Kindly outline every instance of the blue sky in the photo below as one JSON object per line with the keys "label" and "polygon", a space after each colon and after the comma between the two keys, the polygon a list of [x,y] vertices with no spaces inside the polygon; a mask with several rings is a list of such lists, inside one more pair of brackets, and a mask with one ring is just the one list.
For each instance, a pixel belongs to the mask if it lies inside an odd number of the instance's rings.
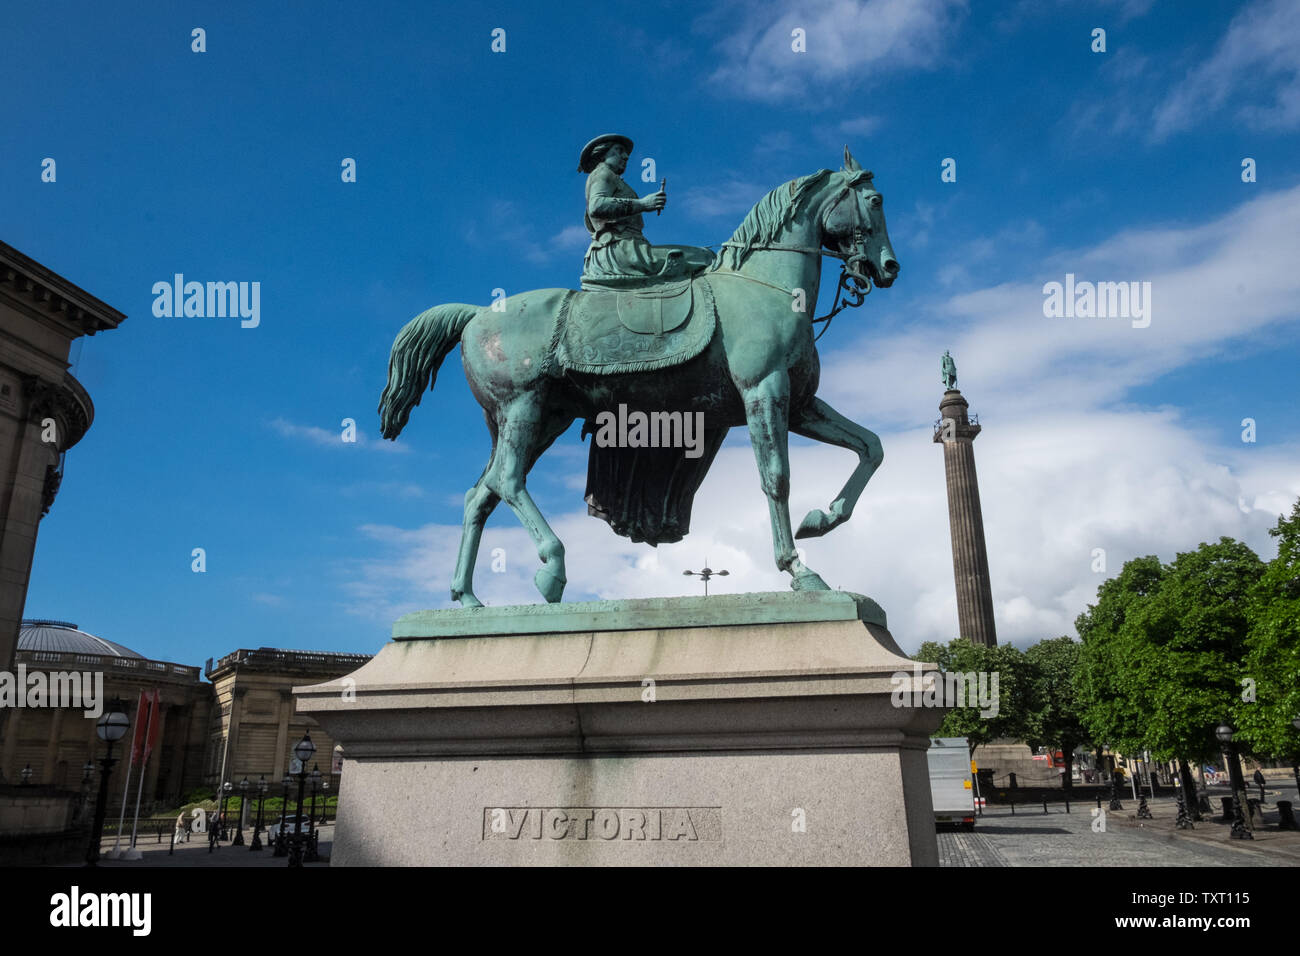
{"label": "blue sky", "polygon": [[[725,240],[753,203],[779,182],[838,164],[844,143],[876,177],[903,274],[822,338],[822,398],[882,435],[886,459],[849,525],[808,546],[808,562],[833,584],[878,598],[904,648],[954,636],[956,623],[940,452],[928,439],[940,395],[938,356],[952,349],[962,389],[986,426],[977,446],[1000,638],[1021,644],[1067,632],[1103,576],[1136,554],[1172,555],[1227,533],[1272,556],[1266,530],[1300,493],[1292,402],[1300,280],[1293,259],[1300,228],[1300,29],[1287,3],[1020,2],[810,0],[801,4],[514,4],[232,5],[47,3],[9,11],[0,43],[0,70],[15,111],[0,158],[0,238],[129,315],[120,328],[79,345],[73,370],[96,402],[96,423],[69,456],[61,494],[40,530],[26,614],[67,619],[152,657],[194,663],[246,646],[375,652],[400,612],[445,605],[464,493],[486,461],[488,435],[454,353],[396,445],[376,439],[376,409],[393,335],[411,316],[435,304],[576,283],[585,246],[577,152],[592,135],[618,130],[636,141],[628,182],[648,156],[668,180],[668,209],[646,223],[650,241],[708,244]],[[581,502],[586,452],[573,429],[536,467],[529,487],[569,548],[569,600],[698,592],[683,567],[729,566],[721,591],[785,588],[771,561],[764,502],[744,434],[733,432],[697,502],[691,537],[657,551],[616,538]],[[1041,286],[1069,273],[1095,281],[1152,281],[1152,323],[1043,317]],[[198,281],[260,281],[261,320],[154,317],[152,286],[179,273]],[[536,556],[504,507],[490,521],[477,583],[489,603],[533,602]],[[852,466],[850,455],[796,441],[791,513],[827,505]],[[507,571],[488,571],[490,548],[505,548]],[[340,441],[342,419],[356,419],[360,441]],[[1242,183],[1242,158],[1256,160],[1259,181]],[[340,181],[343,158],[357,160],[357,182]],[[1257,442],[1240,441],[1244,417],[1257,420]],[[207,572],[190,571],[194,547],[207,550]],[[940,181],[945,157],[957,159],[957,182]],[[56,159],[57,182],[41,182],[43,158]],[[191,51],[192,28],[206,30],[206,53]],[[807,53],[791,50],[792,29],[805,30]],[[1106,52],[1091,51],[1095,27],[1106,29]],[[506,30],[505,53],[490,50],[496,27]]]}

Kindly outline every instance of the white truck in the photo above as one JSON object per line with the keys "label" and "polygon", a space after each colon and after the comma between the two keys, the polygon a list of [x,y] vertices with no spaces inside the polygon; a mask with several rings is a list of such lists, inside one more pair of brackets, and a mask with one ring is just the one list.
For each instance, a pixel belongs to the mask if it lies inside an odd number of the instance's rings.
{"label": "white truck", "polygon": [[976,818],[973,786],[974,766],[966,738],[932,738],[927,755],[933,804],[936,824],[957,824],[970,831],[974,828]]}

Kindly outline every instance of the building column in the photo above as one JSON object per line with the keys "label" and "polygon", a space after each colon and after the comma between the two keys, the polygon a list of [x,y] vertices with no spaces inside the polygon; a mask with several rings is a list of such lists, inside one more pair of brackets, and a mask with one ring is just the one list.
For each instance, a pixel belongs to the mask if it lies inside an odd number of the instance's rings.
{"label": "building column", "polygon": [[14,777],[18,769],[14,766],[15,762],[22,708],[9,708],[6,715],[4,727],[3,752],[0,756],[0,771],[6,784],[13,784],[19,781]]}
{"label": "building column", "polygon": [[189,719],[185,719],[185,706],[176,708],[176,728],[168,762],[168,769],[163,788],[164,794],[175,796],[178,803],[183,794],[186,748],[193,712],[192,703],[189,707]]}
{"label": "building column", "polygon": [[157,718],[158,722],[158,743],[145,770],[145,781],[144,792],[149,802],[157,801],[157,785],[162,759],[162,744],[166,726],[166,715],[171,706],[160,702]]}
{"label": "building column", "polygon": [[280,781],[287,769],[287,760],[289,725],[294,706],[291,688],[281,688],[280,693],[280,698],[278,710],[278,723],[272,780],[273,783]]}
{"label": "building column", "polygon": [[43,757],[43,763],[39,772],[39,782],[46,784],[53,784],[54,769],[57,763],[65,708],[54,708],[49,735]]}
{"label": "building column", "polygon": [[227,734],[227,756],[223,770],[223,779],[218,783],[222,784],[227,780],[233,781],[235,773],[235,766],[238,756],[240,723],[242,719],[242,702],[247,692],[247,687],[232,687],[232,697],[230,717],[230,724]]}

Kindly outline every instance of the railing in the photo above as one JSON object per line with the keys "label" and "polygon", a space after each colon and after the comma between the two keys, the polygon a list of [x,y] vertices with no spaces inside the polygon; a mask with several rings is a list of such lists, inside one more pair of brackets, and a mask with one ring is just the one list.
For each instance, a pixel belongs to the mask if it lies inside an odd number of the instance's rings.
{"label": "railing", "polygon": [[233,665],[243,663],[277,665],[321,664],[339,667],[358,667],[371,660],[373,655],[365,654],[290,650],[264,647],[256,649],[239,649],[220,658],[214,664],[210,658],[205,667],[206,676],[210,677],[214,672]]}
{"label": "railing", "polygon": [[93,669],[108,671],[131,671],[182,679],[188,682],[199,682],[202,670],[198,667],[182,665],[169,662],[137,658],[126,658],[109,655],[90,655],[82,653],[35,650],[18,650],[15,656],[15,663],[51,665],[48,669],[80,670]]}

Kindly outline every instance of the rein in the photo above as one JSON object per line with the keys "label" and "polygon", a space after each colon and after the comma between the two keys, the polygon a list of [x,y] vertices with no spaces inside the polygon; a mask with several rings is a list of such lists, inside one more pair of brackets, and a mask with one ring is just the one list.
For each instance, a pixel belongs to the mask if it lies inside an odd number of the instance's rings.
{"label": "rein", "polygon": [[[846,263],[842,267],[831,311],[823,316],[811,319],[812,324],[826,323],[814,338],[814,343],[825,333],[834,317],[844,309],[860,306],[872,289],[871,278],[849,267],[853,260],[861,257],[819,248],[792,246],[773,243],[745,245],[728,241],[720,244],[722,248],[745,248],[758,251],[784,251],[838,258]],[[734,270],[726,270],[731,274],[792,295],[793,290],[788,290]],[[860,230],[855,230],[855,241],[861,242]]]}

